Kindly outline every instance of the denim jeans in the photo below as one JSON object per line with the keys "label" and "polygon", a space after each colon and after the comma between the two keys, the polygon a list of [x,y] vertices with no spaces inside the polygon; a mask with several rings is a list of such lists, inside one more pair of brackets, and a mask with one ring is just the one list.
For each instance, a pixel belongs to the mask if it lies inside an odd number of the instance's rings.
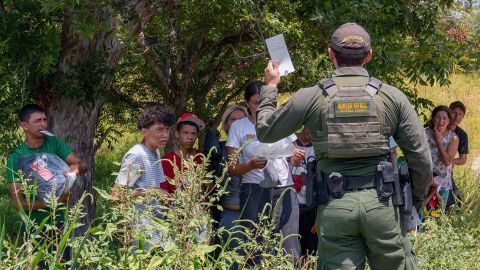
{"label": "denim jeans", "polygon": [[220,227],[223,227],[228,230],[230,229],[237,224],[234,223],[234,221],[238,220],[239,214],[240,216],[240,211],[238,210],[234,210],[226,209],[224,208],[222,214],[221,212]]}

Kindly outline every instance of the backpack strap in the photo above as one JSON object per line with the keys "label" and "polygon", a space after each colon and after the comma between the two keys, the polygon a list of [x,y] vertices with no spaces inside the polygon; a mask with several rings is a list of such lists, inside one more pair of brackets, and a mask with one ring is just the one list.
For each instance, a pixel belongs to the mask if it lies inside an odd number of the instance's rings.
{"label": "backpack strap", "polygon": [[319,87],[326,92],[328,96],[333,97],[338,92],[338,88],[335,83],[331,78],[326,78],[319,83]]}
{"label": "backpack strap", "polygon": [[[328,96],[333,97],[338,91],[339,90],[334,81],[330,78],[326,78],[319,83],[319,87],[326,92]],[[380,89],[383,83],[379,80],[374,77],[370,77],[369,81],[365,87],[365,91],[372,97],[374,97]]]}
{"label": "backpack strap", "polygon": [[380,89],[382,85],[382,82],[374,77],[370,77],[369,81],[365,89],[366,92],[372,97],[374,97]]}

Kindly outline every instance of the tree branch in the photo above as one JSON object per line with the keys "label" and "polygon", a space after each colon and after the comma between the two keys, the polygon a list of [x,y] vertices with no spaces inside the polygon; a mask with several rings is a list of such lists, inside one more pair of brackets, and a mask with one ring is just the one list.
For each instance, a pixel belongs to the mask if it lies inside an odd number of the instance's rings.
{"label": "tree branch", "polygon": [[99,150],[101,146],[104,142],[108,135],[111,133],[112,129],[113,128],[109,127],[102,133],[100,138],[95,144],[93,148],[93,153],[95,154]]}
{"label": "tree branch", "polygon": [[244,89],[244,87],[235,87],[236,84],[233,84],[231,88],[232,89],[237,89],[225,98],[222,102],[219,112],[223,112],[222,113],[218,113],[212,120],[210,124],[214,126],[218,126],[219,123],[224,112],[234,98],[238,97]]}
{"label": "tree branch", "polygon": [[207,93],[212,89],[214,84],[217,80],[225,64],[225,59],[226,61],[227,57],[231,55],[233,49],[230,47],[220,56],[222,57],[216,57],[218,61],[208,76],[208,79],[206,85]]}
{"label": "tree branch", "polygon": [[168,91],[173,88],[173,89],[177,89],[178,83],[180,81],[178,76],[179,60],[179,55],[177,47],[179,38],[179,28],[180,6],[180,1],[178,1],[173,4],[172,12],[172,16],[169,20],[170,28],[170,33],[169,35],[170,39],[169,62],[168,60],[170,72],[169,81],[169,85],[170,87],[166,89]]}
{"label": "tree branch", "polygon": [[127,95],[116,90],[112,87],[110,93],[109,91],[109,96],[113,99],[127,104],[133,107],[138,108],[142,108],[144,109],[148,107],[159,103],[155,102],[151,102],[139,101],[134,99]]}
{"label": "tree branch", "polygon": [[239,33],[225,37],[221,40],[217,42],[212,42],[208,45],[209,50],[214,50],[218,51],[223,49],[226,46],[231,45],[235,45],[241,42],[242,41],[246,42],[247,41],[251,41],[255,39],[251,31],[246,31],[248,30],[244,27],[240,29]]}
{"label": "tree branch", "polygon": [[139,45],[140,48],[143,56],[148,66],[157,80],[166,92],[169,87],[168,82],[168,79],[165,77],[162,69],[158,64],[155,59],[155,56],[149,45],[148,45],[144,35],[144,34],[143,30],[139,35],[140,40]]}

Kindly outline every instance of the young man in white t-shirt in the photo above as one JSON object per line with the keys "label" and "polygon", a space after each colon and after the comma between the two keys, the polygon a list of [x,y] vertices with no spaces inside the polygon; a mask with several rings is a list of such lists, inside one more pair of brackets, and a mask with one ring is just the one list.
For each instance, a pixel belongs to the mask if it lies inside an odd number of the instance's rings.
{"label": "young man in white t-shirt", "polygon": [[[166,181],[161,163],[161,156],[159,150],[165,147],[169,139],[169,135],[170,129],[174,122],[174,116],[170,110],[163,106],[154,106],[144,110],[138,119],[137,126],[143,135],[143,139],[141,143],[134,145],[124,156],[122,160],[121,167],[114,186],[112,189],[112,196],[120,200],[120,186],[124,186],[129,187],[134,197],[144,197],[149,190],[157,190],[166,197],[171,196],[167,190],[160,188],[162,182]],[[163,218],[162,211],[159,201],[152,201],[148,202],[144,202],[133,205],[132,210],[142,214],[138,214],[134,226],[135,238],[133,245],[137,245],[138,237],[145,238],[145,249],[148,250],[151,244],[157,244],[162,238],[162,232],[154,224],[151,217],[159,218]]]}

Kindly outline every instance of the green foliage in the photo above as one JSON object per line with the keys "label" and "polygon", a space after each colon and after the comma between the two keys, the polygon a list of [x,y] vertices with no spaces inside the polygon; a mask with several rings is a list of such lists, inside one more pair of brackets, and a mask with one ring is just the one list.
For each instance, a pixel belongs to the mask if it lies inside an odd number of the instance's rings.
{"label": "green foliage", "polygon": [[[448,76],[453,70],[459,59],[457,52],[466,50],[457,40],[448,38],[446,34],[448,27],[445,18],[449,16],[453,18],[459,9],[468,9],[462,1],[441,0],[437,1],[387,1],[366,0],[362,1],[319,1],[304,6],[304,15],[308,15],[309,10],[316,9],[314,18],[325,33],[332,33],[337,26],[345,22],[354,21],[364,26],[371,35],[373,51],[373,60],[366,66],[372,74],[387,83],[395,86],[407,93],[418,112],[431,108],[432,104],[429,100],[418,98],[417,85],[432,85],[436,83],[443,85],[449,84]],[[329,34],[322,37],[327,44],[329,39]]]}
{"label": "green foliage", "polygon": [[418,235],[415,242],[416,248],[419,255],[418,260],[419,269],[478,269],[480,266],[478,259],[480,247],[478,241],[479,237],[478,228],[474,231],[469,231],[468,229],[460,227],[454,227],[449,220],[443,219],[436,221],[431,221],[426,224],[428,232],[424,233]]}
{"label": "green foliage", "polygon": [[[56,222],[35,224],[28,220],[28,216],[21,210],[20,214],[31,233],[22,234],[23,241],[18,242],[7,239],[0,251],[0,268],[5,269],[16,269],[33,268],[42,260],[48,262],[50,269],[62,269],[68,264],[73,269],[203,269],[229,269],[234,262],[244,267],[252,254],[262,254],[264,259],[257,269],[293,269],[293,259],[279,251],[283,237],[279,234],[273,232],[275,225],[267,213],[271,211],[270,206],[266,206],[265,213],[253,231],[244,231],[246,240],[233,250],[227,249],[224,244],[218,245],[212,244],[212,240],[224,233],[231,233],[231,242],[239,233],[227,232],[223,229],[213,232],[209,208],[225,191],[221,184],[223,177],[218,178],[206,172],[208,162],[198,166],[192,159],[184,162],[187,169],[175,172],[183,182],[172,181],[179,190],[169,199],[155,190],[147,190],[145,197],[135,197],[129,188],[120,188],[114,197],[102,189],[97,189],[98,194],[106,203],[111,205],[110,209],[97,218],[96,224],[90,228],[85,235],[72,235],[73,230],[77,227],[81,212],[82,202],[77,203],[73,208],[66,210],[67,219],[63,228],[56,226]],[[144,231],[137,226],[138,220],[148,218],[154,230],[161,230],[163,234],[161,241],[153,243],[149,242],[149,231]],[[70,261],[62,261],[61,256],[67,246],[72,248],[72,256]],[[50,217],[55,218],[55,211],[64,211],[61,205],[53,203],[50,207],[54,210]],[[154,209],[163,211],[166,220],[153,213]],[[219,256],[214,257],[212,252],[218,248]],[[3,228],[0,232],[0,240],[6,232]],[[44,242],[38,241],[42,236],[47,236]],[[161,202],[161,206],[156,206],[153,202]],[[151,246],[147,252],[146,247],[148,242]],[[85,194],[82,200],[89,198]],[[139,246],[133,244],[136,239]],[[261,244],[256,242],[262,238]],[[272,216],[277,212],[273,209]],[[237,226],[236,230],[243,227]]]}
{"label": "green foliage", "polygon": [[[281,91],[294,91],[301,87],[312,85],[331,73],[333,67],[326,53],[331,34],[338,26],[347,21],[354,21],[364,25],[371,34],[374,53],[373,61],[366,66],[373,75],[407,93],[418,112],[431,108],[431,102],[418,96],[418,85],[449,84],[448,76],[462,60],[466,50],[460,41],[447,35],[453,16],[460,14],[462,19],[469,14],[470,5],[461,1],[444,0],[430,1],[380,1],[376,0],[348,1],[240,1],[236,0],[216,1],[190,0],[168,8],[146,25],[145,39],[127,41],[127,55],[118,71],[115,81],[115,88],[137,101],[163,101],[174,107],[177,113],[186,110],[193,110],[214,126],[218,125],[219,117],[229,102],[240,101],[243,88],[248,81],[261,79],[268,56],[263,39],[280,33],[284,34],[296,71],[282,79]],[[475,57],[465,57],[474,61]]]}
{"label": "green foliage", "polygon": [[[190,0],[160,7],[162,1],[154,1],[153,5],[158,5],[157,13],[146,25],[142,35],[133,37],[128,30],[129,26],[138,22],[136,15],[122,13],[125,3],[108,0],[83,2],[76,0],[4,1],[0,13],[0,83],[6,95],[0,98],[0,112],[8,121],[0,125],[6,136],[4,141],[15,141],[15,126],[10,113],[33,99],[48,100],[52,93],[62,97],[80,100],[78,106],[85,106],[98,99],[108,99],[98,132],[98,141],[108,130],[117,130],[111,125],[133,120],[138,112],[129,113],[133,104],[135,108],[148,102],[165,102],[174,107],[177,113],[186,109],[196,111],[212,126],[217,126],[222,111],[231,102],[240,100],[241,92],[248,81],[261,78],[268,57],[263,39],[283,32],[297,71],[282,80],[282,91],[294,91],[300,87],[314,84],[331,72],[333,67],[325,53],[333,29],[347,21],[356,21],[365,26],[372,36],[374,51],[373,61],[367,67],[376,76],[408,93],[418,111],[431,107],[429,100],[417,99],[417,85],[448,84],[448,76],[456,66],[469,71],[478,66],[478,5],[471,10],[469,1],[451,0],[421,1],[382,1],[376,0],[346,1],[253,1],[234,0],[222,1]],[[126,48],[119,66],[109,65],[104,51],[98,50],[79,55],[65,55],[73,45],[80,49],[103,32],[113,34]],[[115,73],[113,92],[103,87],[104,77]],[[76,57],[80,59],[58,73],[61,61]],[[78,35],[78,39],[61,35],[67,25]],[[113,26],[108,18],[118,19]],[[137,102],[123,104],[130,99]],[[124,94],[121,99],[116,93]],[[463,32],[467,39],[461,39]]]}
{"label": "green foliage", "polygon": [[17,212],[12,206],[12,202],[10,198],[9,191],[9,185],[4,177],[5,173],[5,166],[2,164],[0,172],[3,174],[0,177],[0,207],[1,211],[0,218],[3,222],[5,226],[5,234],[4,239],[8,239],[12,242],[15,238],[21,226],[21,221],[20,217]]}
{"label": "green foliage", "polygon": [[48,22],[56,16],[49,18],[47,14],[40,12],[40,5],[34,1],[20,0],[18,1],[5,1],[3,8],[0,12],[0,91],[0,117],[3,121],[0,125],[0,156],[4,156],[10,149],[20,141],[20,135],[17,131],[18,127],[18,121],[15,113],[27,102],[32,102],[32,82],[38,82],[54,68],[55,56],[59,49],[59,41],[52,39],[59,30],[54,24]]}

